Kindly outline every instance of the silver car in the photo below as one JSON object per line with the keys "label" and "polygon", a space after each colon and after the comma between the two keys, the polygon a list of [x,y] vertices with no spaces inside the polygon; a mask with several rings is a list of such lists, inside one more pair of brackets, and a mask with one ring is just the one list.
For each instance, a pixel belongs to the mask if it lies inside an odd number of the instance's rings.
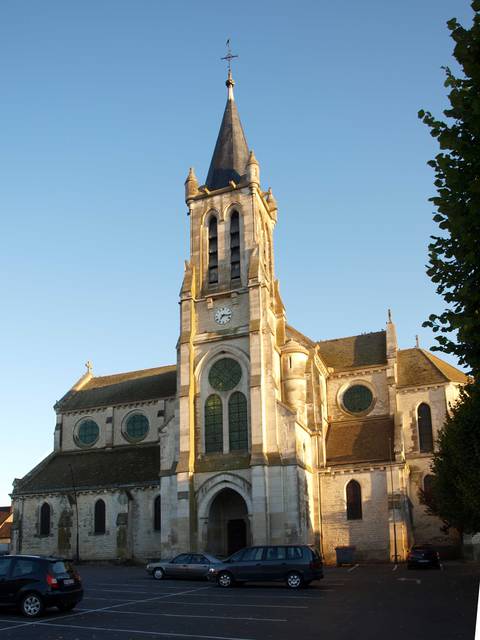
{"label": "silver car", "polygon": [[147,564],[146,571],[156,579],[159,580],[166,578],[184,578],[188,579],[207,578],[209,570],[214,565],[220,564],[221,560],[209,554],[203,553],[182,553],[168,561],[152,561]]}

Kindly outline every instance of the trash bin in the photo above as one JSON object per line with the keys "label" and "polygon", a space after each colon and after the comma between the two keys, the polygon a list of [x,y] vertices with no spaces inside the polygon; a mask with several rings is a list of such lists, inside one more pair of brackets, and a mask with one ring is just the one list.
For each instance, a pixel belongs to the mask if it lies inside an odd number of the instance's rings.
{"label": "trash bin", "polygon": [[348,565],[354,565],[354,554],[356,547],[354,546],[339,546],[335,548],[336,554],[336,558],[337,566]]}

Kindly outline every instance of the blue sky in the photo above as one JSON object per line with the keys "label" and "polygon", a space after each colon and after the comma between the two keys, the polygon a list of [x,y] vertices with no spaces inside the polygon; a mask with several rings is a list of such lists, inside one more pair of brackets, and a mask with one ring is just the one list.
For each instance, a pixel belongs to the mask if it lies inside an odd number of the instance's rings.
{"label": "blue sky", "polygon": [[263,188],[272,187],[280,208],[275,240],[276,269],[290,324],[316,340],[384,329],[388,307],[392,308],[401,347],[410,347],[419,333],[422,347],[432,346],[432,334],[420,326],[428,314],[443,307],[425,273],[427,239],[434,230],[428,198],[434,194],[432,170],[425,164],[438,150],[416,114],[421,107],[440,115],[447,102],[441,65],[454,65],[446,21],[455,15],[466,26],[472,18],[469,3],[463,0],[347,1],[269,1],[241,3],[143,0],[15,1],[0,6],[1,141],[0,146],[0,268],[2,381],[0,504],[7,503],[13,477],[21,477],[51,451],[55,418],[52,406],[84,372],[86,359],[92,359],[96,375],[174,363],[178,326],[178,294],[190,239],[182,186],[191,164],[201,181],[205,179],[226,99],[224,55],[227,36],[239,58],[234,65],[235,94],[246,136],[261,165]]}

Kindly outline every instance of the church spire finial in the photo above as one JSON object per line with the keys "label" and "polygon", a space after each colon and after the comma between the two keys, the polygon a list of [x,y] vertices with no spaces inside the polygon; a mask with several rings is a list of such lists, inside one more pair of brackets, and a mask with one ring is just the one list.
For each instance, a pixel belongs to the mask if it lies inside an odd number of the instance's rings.
{"label": "church spire finial", "polygon": [[228,100],[234,100],[233,89],[235,83],[232,76],[231,67],[231,63],[232,59],[240,57],[238,55],[232,54],[230,44],[230,39],[227,39],[226,43],[227,51],[227,55],[221,58],[222,60],[226,60],[228,64],[228,76],[226,82],[228,93]]}

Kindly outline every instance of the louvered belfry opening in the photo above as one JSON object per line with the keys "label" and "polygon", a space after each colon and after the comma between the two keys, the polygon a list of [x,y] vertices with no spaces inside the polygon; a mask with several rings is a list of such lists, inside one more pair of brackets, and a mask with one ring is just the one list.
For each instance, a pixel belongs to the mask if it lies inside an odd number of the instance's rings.
{"label": "louvered belfry opening", "polygon": [[240,234],[239,215],[237,211],[234,211],[231,216],[230,225],[230,250],[231,272],[231,280],[238,280],[240,277]]}
{"label": "louvered belfry opening", "polygon": [[214,284],[218,283],[218,235],[217,220],[215,216],[212,216],[209,223],[208,232],[208,280],[209,284]]}

